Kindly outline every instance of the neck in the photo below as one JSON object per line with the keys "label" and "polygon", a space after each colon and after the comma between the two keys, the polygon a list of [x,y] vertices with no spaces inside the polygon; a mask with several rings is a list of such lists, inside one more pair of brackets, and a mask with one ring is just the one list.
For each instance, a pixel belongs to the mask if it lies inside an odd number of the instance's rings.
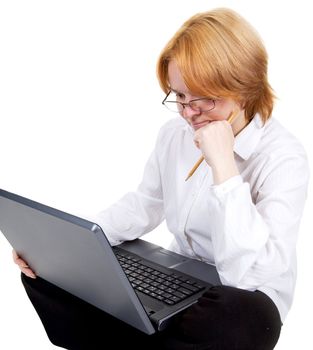
{"label": "neck", "polygon": [[246,120],[244,110],[241,110],[240,112],[233,122],[232,125],[233,132],[235,136],[239,134],[249,123],[249,122],[250,121]]}

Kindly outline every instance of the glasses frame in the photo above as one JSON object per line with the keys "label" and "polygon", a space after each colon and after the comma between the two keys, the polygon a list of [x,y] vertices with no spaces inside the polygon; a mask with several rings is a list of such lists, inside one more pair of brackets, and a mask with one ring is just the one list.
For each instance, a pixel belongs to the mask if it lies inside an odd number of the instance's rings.
{"label": "glasses frame", "polygon": [[[206,97],[194,99],[189,101],[190,102],[185,103],[177,101],[168,101],[166,100],[168,97],[173,91],[170,90],[165,97],[162,102],[162,106],[163,105],[172,112],[177,113],[181,113],[185,110],[186,106],[187,106],[196,112],[202,112],[200,113],[207,112],[208,112],[214,109],[216,105],[216,104],[214,99],[206,98]],[[200,101],[201,100],[209,100],[213,102],[213,106],[211,109],[207,110],[202,110],[201,108],[195,109],[192,107],[191,103],[198,101]],[[176,105],[180,105],[182,106],[182,110],[180,111],[178,110],[177,112],[169,108],[166,104],[167,103],[175,103]]]}

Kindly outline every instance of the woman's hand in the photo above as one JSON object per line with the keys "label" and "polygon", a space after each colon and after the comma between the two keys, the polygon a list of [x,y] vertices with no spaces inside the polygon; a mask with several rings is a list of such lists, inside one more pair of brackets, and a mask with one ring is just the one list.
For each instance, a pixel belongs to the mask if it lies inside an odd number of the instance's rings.
{"label": "woman's hand", "polygon": [[239,174],[235,161],[233,152],[234,142],[234,137],[232,127],[227,121],[223,120],[224,121],[214,121],[195,131],[194,141],[197,147],[201,150],[206,161],[213,171],[214,182],[216,185],[225,181],[231,177]]}
{"label": "woman's hand", "polygon": [[13,250],[12,253],[14,262],[18,265],[21,271],[27,276],[35,279],[36,277],[35,273],[33,272],[26,262],[19,257],[15,250]]}

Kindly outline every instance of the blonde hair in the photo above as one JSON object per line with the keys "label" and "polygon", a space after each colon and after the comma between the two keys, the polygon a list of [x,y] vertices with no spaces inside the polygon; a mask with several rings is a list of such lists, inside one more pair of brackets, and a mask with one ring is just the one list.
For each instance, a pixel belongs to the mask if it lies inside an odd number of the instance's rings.
{"label": "blonde hair", "polygon": [[157,63],[157,74],[161,88],[166,94],[171,90],[168,77],[168,63],[174,59],[179,68],[186,85],[191,92],[200,96],[231,98],[241,105],[245,110],[245,117],[250,121],[258,112],[264,122],[271,117],[275,97],[267,78],[267,71],[268,59],[266,50],[259,35],[249,23],[234,11],[222,8],[195,15],[185,22],[163,49]]}

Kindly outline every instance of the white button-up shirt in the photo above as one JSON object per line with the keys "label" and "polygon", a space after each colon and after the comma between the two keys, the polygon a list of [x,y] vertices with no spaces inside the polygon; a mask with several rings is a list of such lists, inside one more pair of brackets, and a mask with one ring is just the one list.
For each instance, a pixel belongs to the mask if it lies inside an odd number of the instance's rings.
{"label": "white button-up shirt", "polygon": [[152,230],[165,219],[169,230],[174,236],[170,249],[181,254],[215,264],[223,284],[250,290],[260,290],[267,294],[275,303],[283,321],[291,305],[296,277],[296,244],[299,225],[307,193],[309,172],[306,154],[300,143],[273,118],[264,125],[258,115],[235,137],[234,154],[240,175],[231,178],[222,184],[215,186],[210,168],[204,160],[191,178],[185,183],[186,176],[201,154],[193,141],[193,131],[182,118],[176,118],[171,120],[161,128],[154,150],[146,165],[143,179],[136,192],[130,192],[109,208],[98,214],[96,220],[106,233],[112,245],[122,241],[135,239]]}

